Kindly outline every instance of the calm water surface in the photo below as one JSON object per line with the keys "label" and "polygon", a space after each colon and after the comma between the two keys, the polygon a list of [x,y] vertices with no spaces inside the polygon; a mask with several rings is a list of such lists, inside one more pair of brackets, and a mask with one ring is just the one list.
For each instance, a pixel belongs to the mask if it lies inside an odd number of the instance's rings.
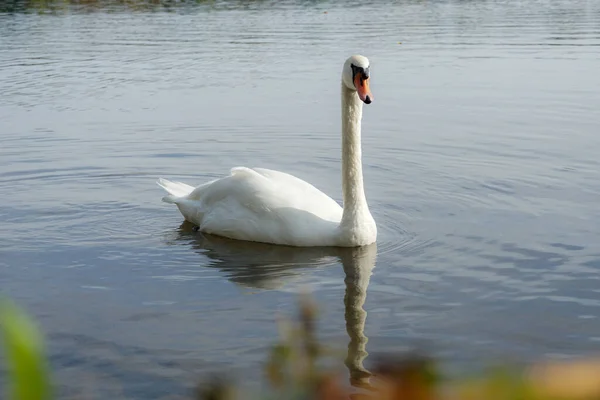
{"label": "calm water surface", "polygon": [[[259,379],[267,348],[277,339],[276,314],[294,314],[299,289],[310,288],[321,307],[320,335],[328,342],[353,349],[348,368],[357,376],[371,364],[366,354],[398,350],[424,340],[449,366],[470,369],[490,360],[525,362],[542,357],[571,357],[597,351],[600,346],[600,157],[600,3],[595,1],[444,1],[389,3],[266,2],[131,8],[58,5],[50,10],[19,3],[0,14],[0,287],[36,316],[48,338],[49,352],[63,396],[155,398],[185,394],[201,374],[232,368],[247,381]],[[260,166],[293,172],[341,201],[339,83],[342,62],[355,52],[371,58],[374,103],[364,109],[363,144],[367,197],[380,231],[377,246],[345,252],[328,249],[296,250],[203,237],[184,225],[176,208],[160,202],[163,192],[154,182],[160,176],[196,184],[226,174],[234,165]]]}

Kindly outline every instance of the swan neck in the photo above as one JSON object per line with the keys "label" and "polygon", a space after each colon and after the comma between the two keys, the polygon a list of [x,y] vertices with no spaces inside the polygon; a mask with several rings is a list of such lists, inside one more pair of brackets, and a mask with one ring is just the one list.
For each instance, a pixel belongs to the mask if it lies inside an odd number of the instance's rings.
{"label": "swan neck", "polygon": [[342,225],[357,224],[359,220],[368,210],[364,190],[362,164],[361,141],[361,125],[363,104],[360,100],[356,92],[347,88],[342,81],[342,168],[343,210]]}

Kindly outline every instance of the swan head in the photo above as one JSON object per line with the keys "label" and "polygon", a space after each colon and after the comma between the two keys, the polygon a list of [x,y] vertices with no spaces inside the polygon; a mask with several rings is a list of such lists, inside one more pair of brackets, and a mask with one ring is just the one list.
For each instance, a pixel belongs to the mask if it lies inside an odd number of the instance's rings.
{"label": "swan head", "polygon": [[369,61],[366,57],[359,55],[354,55],[349,57],[344,64],[342,78],[344,85],[351,90],[356,91],[361,101],[367,104],[369,104],[374,100],[369,87],[370,69]]}

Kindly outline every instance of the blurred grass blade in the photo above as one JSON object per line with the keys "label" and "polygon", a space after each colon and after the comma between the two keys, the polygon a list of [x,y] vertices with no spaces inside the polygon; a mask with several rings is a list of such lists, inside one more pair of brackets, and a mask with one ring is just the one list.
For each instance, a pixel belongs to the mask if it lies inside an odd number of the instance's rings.
{"label": "blurred grass blade", "polygon": [[50,398],[50,390],[49,373],[45,358],[43,339],[41,334],[32,320],[18,307],[8,300],[2,299],[0,303],[0,325],[9,373],[9,383],[7,399],[12,400],[46,400]]}

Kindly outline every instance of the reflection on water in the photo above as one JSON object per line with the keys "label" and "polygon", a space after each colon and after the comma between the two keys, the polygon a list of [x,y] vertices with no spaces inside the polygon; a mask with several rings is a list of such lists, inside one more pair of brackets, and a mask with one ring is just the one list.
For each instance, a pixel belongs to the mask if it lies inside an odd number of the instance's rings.
{"label": "reflection on water", "polygon": [[355,248],[337,248],[333,247],[303,248],[239,241],[201,233],[194,230],[192,224],[185,222],[179,227],[177,240],[191,244],[195,250],[201,251],[214,261],[209,266],[218,268],[233,282],[240,285],[263,289],[273,289],[282,287],[285,282],[291,280],[295,275],[302,274],[307,269],[334,264],[339,258],[344,272],[345,294],[343,299],[346,330],[350,340],[345,364],[349,370],[351,383],[359,387],[364,387],[371,375],[364,365],[367,355],[366,346],[368,339],[364,333],[367,314],[364,308],[371,274],[376,265],[377,251],[377,244]]}
{"label": "reflection on water", "polygon": [[172,242],[173,245],[181,245],[181,241],[189,244],[196,250],[209,257],[210,261],[206,266],[218,268],[228,279],[237,284],[262,289],[274,289],[283,287],[283,283],[304,272],[308,269],[335,265],[340,254],[340,250],[332,247],[310,248],[299,248],[288,246],[278,246],[253,242],[239,241],[212,235],[204,234],[195,231],[192,224],[185,222],[178,229],[177,242]]}
{"label": "reflection on water", "polygon": [[347,357],[345,363],[349,370],[352,385],[363,386],[370,375],[364,364],[367,354],[366,347],[368,339],[365,334],[365,328],[367,313],[363,307],[365,303],[371,274],[376,262],[377,250],[376,243],[372,245],[347,251],[340,255],[345,275],[344,281],[346,286],[344,299],[346,330],[350,338]]}

